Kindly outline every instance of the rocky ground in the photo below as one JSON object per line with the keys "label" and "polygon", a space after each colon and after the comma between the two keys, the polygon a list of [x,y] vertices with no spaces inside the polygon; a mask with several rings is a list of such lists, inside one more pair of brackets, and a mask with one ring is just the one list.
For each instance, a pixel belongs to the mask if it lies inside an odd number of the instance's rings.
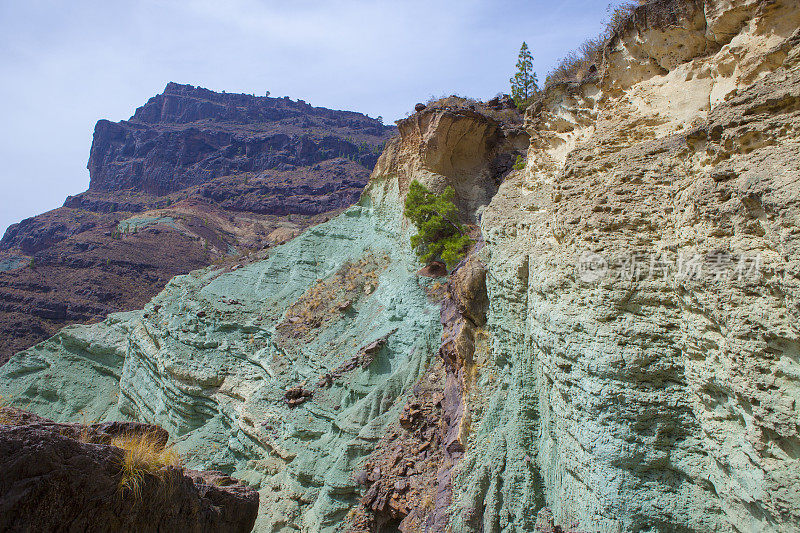
{"label": "rocky ground", "polygon": [[126,484],[123,472],[126,451],[116,446],[117,439],[133,439],[143,436],[154,442],[154,450],[164,449],[168,439],[167,432],[156,426],[131,422],[95,424],[59,424],[15,408],[0,406],[0,526],[3,531],[59,531],[66,530],[138,532],[142,531],[251,532],[258,510],[258,492],[220,473],[194,471],[171,465],[143,471],[138,485]]}
{"label": "rocky ground", "polygon": [[51,335],[70,323],[99,321],[110,312],[140,308],[174,276],[234,256],[286,241],[307,227],[330,218],[357,200],[385,142],[397,130],[358,113],[316,108],[300,101],[235,94],[222,94],[195,87],[170,83],[163,92],[138,109],[130,120],[117,123],[101,120],[96,125],[89,163],[90,186],[87,192],[67,198],[65,206],[10,226],[0,243],[0,332],[5,340],[0,349],[0,365],[15,353]]}

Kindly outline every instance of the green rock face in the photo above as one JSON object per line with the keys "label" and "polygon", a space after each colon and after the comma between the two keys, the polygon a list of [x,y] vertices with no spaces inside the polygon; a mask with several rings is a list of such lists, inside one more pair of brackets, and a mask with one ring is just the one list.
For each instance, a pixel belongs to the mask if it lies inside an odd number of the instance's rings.
{"label": "green rock face", "polygon": [[[358,205],[274,250],[267,259],[230,271],[211,268],[177,277],[141,311],[112,314],[101,324],[68,327],[52,338],[17,355],[0,370],[0,394],[34,412],[61,421],[129,419],[157,423],[169,431],[190,468],[220,470],[251,483],[260,489],[261,502],[256,531],[333,531],[355,503],[359,492],[352,476],[404,403],[405,394],[431,362],[441,336],[438,307],[429,301],[406,235],[398,231],[402,227],[397,189],[376,178]],[[308,395],[303,402],[290,407],[286,390],[294,387]],[[386,337],[370,350],[367,345]]]}

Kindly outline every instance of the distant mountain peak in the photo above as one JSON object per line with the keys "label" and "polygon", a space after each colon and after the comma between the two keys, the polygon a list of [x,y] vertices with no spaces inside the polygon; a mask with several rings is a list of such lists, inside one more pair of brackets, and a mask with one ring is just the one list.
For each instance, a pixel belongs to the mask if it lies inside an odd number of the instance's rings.
{"label": "distant mountain peak", "polygon": [[396,129],[361,113],[314,107],[302,101],[234,93],[219,93],[204,88],[170,82],[162,93],[151,98],[133,114],[130,120],[116,123],[101,119],[96,125],[88,166],[90,173],[90,189],[102,191],[136,190],[157,195],[168,194],[230,174],[270,170],[287,171],[338,158],[354,161],[363,167],[364,179],[376,162],[381,147]]}

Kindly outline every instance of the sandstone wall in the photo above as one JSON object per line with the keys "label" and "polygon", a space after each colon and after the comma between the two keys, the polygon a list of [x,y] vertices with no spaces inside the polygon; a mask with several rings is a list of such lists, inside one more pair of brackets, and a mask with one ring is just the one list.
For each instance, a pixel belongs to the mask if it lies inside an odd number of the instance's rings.
{"label": "sandstone wall", "polygon": [[[475,376],[467,395],[471,428],[454,487],[454,531],[516,531],[533,529],[535,517],[531,512],[543,498],[552,507],[557,524],[589,531],[796,531],[800,526],[798,400],[800,389],[798,311],[798,219],[800,75],[800,8],[795,1],[709,2],[652,2],[639,8],[609,44],[597,79],[554,87],[528,112],[526,125],[532,137],[526,168],[505,181],[482,216],[490,307],[483,351],[476,353]],[[575,267],[586,253],[609,273],[599,277]],[[641,275],[629,278],[622,272],[632,254],[643,261]],[[700,276],[681,275],[682,260],[697,259],[704,270]],[[673,271],[646,276],[652,261]],[[741,277],[735,269],[746,261]]]}

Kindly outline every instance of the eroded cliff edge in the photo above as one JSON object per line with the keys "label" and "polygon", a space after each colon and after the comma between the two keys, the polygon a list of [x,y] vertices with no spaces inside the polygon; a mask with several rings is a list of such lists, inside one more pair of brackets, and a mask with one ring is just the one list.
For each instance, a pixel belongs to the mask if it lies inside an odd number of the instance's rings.
{"label": "eroded cliff edge", "polygon": [[[536,498],[544,497],[559,525],[593,531],[796,531],[800,526],[800,438],[798,430],[800,383],[798,313],[798,210],[800,85],[800,5],[790,1],[656,1],[639,8],[607,45],[597,78],[550,88],[526,116],[531,142],[525,169],[506,180],[482,216],[489,305],[485,350],[476,352],[474,378],[467,391],[471,428],[454,486],[453,527],[460,531],[516,531],[534,528]],[[588,253],[608,266],[605,276],[582,275],[577,266]],[[678,267],[697,260],[704,270],[697,276]],[[742,260],[758,261],[757,273],[747,270],[736,272]],[[631,277],[624,274],[634,256],[643,269]]]}

